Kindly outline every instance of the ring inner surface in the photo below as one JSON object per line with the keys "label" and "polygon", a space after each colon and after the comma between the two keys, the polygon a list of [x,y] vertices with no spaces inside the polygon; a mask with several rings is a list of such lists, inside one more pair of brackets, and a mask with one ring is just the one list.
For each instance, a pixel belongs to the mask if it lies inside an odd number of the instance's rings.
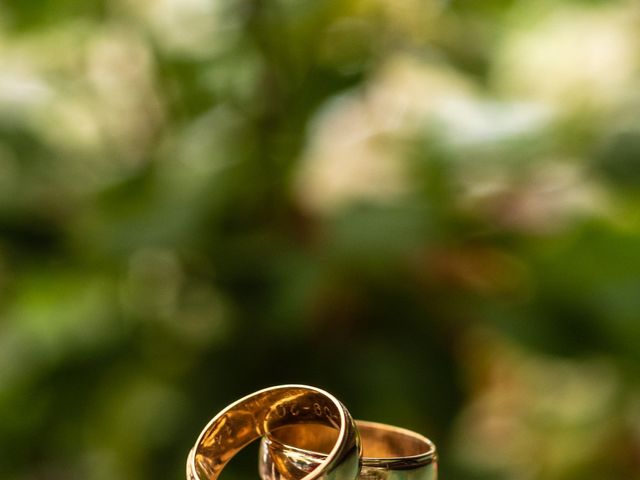
{"label": "ring inner surface", "polygon": [[302,388],[289,388],[263,391],[240,400],[229,407],[216,416],[201,435],[196,446],[195,457],[195,464],[198,474],[202,480],[209,480],[217,478],[225,464],[240,450],[248,444],[269,432],[280,429],[284,426],[303,424],[310,426],[314,424],[320,425],[327,430],[333,432],[333,444],[327,446],[327,454],[335,446],[343,432],[343,421],[338,405],[322,393]]}
{"label": "ring inner surface", "polygon": [[[384,459],[420,456],[434,453],[433,445],[420,436],[409,431],[381,424],[372,424],[356,421],[360,433],[363,450],[363,457]],[[280,444],[280,448],[294,448],[318,453],[327,454],[335,444],[337,436],[336,430],[328,428],[323,425],[318,424],[314,425],[288,425],[270,433],[270,439]]]}

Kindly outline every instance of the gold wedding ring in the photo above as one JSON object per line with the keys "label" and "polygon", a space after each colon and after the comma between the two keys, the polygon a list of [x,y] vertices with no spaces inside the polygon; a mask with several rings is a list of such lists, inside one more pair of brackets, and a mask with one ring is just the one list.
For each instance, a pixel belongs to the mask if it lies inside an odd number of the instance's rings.
{"label": "gold wedding ring", "polygon": [[272,433],[285,426],[298,426],[305,427],[315,425],[334,431],[333,444],[328,447],[322,459],[314,465],[314,469],[303,475],[304,480],[353,480],[358,477],[360,469],[359,459],[361,451],[358,433],[353,420],[346,408],[334,397],[328,393],[314,387],[299,385],[285,385],[264,389],[240,399],[217,414],[202,431],[187,459],[187,480],[215,480],[229,460],[246,445],[259,438]]}
{"label": "gold wedding ring", "polygon": [[[363,452],[360,479],[373,480],[437,480],[437,458],[435,445],[427,438],[412,431],[380,423],[356,421],[362,442]],[[262,480],[299,480],[315,470],[327,458],[327,454],[335,440],[335,432],[321,425],[290,425],[270,433],[262,439],[260,450],[259,469]]]}

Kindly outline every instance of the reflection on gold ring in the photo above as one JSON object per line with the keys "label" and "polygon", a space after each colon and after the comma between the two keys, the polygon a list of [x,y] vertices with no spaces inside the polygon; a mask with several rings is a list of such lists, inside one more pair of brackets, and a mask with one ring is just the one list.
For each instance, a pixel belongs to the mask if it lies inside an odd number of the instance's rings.
{"label": "reflection on gold ring", "polygon": [[359,470],[360,443],[355,424],[346,408],[334,397],[328,393],[316,388],[302,385],[283,385],[262,390],[238,400],[217,414],[202,431],[188,457],[187,464],[187,479],[192,480],[215,480],[226,464],[238,451],[251,442],[271,432],[283,427],[293,425],[322,425],[335,431],[334,443],[316,469],[305,476],[305,480],[323,480],[331,476],[332,480],[353,480],[358,476]]}
{"label": "reflection on gold ring", "polygon": [[[435,445],[427,438],[409,430],[375,422],[355,421],[361,436],[363,449],[361,479],[398,480],[435,480],[437,476],[437,458]],[[303,478],[321,464],[335,441],[336,431],[321,425],[289,425],[268,434],[261,442],[260,459],[260,474],[263,480],[298,480]]]}

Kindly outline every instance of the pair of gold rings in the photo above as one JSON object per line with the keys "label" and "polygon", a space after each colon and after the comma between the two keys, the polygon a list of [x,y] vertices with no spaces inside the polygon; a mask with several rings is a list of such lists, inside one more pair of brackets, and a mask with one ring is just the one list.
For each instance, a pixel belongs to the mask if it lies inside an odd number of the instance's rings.
{"label": "pair of gold rings", "polygon": [[260,390],[233,403],[216,415],[202,431],[187,459],[187,480],[215,480],[229,460],[246,445],[260,438],[259,471],[262,480],[437,480],[437,459],[435,445],[425,437],[409,430],[373,422],[355,421],[342,403],[329,393],[314,387],[299,385],[283,385]]}

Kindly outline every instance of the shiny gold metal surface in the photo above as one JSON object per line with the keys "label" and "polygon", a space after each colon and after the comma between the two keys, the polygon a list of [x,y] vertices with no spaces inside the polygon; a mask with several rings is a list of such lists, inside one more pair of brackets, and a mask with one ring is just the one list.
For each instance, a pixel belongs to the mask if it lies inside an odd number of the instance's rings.
{"label": "shiny gold metal surface", "polygon": [[335,432],[332,445],[328,445],[323,459],[316,463],[317,468],[303,475],[304,480],[353,480],[358,477],[360,468],[359,459],[361,451],[359,437],[353,420],[346,408],[334,397],[328,393],[314,387],[299,385],[283,385],[262,390],[238,400],[217,414],[202,431],[187,459],[187,480],[212,480],[217,478],[226,464],[238,451],[251,442],[265,435],[287,426],[297,425],[301,426],[318,425]]}
{"label": "shiny gold metal surface", "polygon": [[[355,421],[362,440],[363,452],[360,479],[373,480],[437,480],[437,458],[435,445],[425,437],[409,430],[375,422]],[[336,432],[321,425],[290,425],[269,433],[261,442],[259,468],[262,480],[299,480],[309,474],[323,462],[335,440]]]}

